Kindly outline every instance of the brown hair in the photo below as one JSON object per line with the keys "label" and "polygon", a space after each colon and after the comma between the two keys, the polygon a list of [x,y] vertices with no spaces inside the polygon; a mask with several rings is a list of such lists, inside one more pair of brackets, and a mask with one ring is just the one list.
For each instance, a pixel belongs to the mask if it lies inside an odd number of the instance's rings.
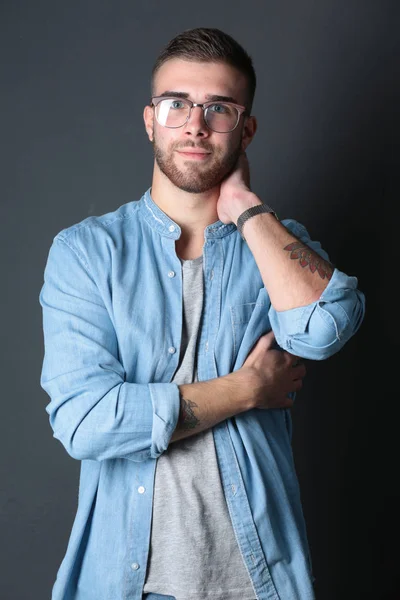
{"label": "brown hair", "polygon": [[167,61],[174,58],[203,62],[219,62],[228,64],[234,67],[247,77],[248,85],[248,97],[247,108],[250,113],[254,97],[256,86],[256,76],[253,64],[252,59],[240,44],[229,35],[218,29],[214,28],[197,28],[186,30],[171,40],[160,53],[153,67],[151,82],[153,88],[155,75],[162,65]]}

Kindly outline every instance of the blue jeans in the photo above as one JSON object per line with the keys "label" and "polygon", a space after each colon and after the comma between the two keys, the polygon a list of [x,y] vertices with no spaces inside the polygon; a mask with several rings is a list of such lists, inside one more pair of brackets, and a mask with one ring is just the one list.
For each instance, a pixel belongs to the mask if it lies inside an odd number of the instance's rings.
{"label": "blue jeans", "polygon": [[167,595],[165,595],[154,593],[150,593],[146,594],[146,592],[143,596],[143,600],[176,600],[175,597]]}

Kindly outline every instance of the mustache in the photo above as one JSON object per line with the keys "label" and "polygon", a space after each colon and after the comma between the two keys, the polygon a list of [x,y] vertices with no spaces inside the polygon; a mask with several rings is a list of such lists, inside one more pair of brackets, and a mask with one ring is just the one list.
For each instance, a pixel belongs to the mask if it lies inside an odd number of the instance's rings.
{"label": "mustache", "polygon": [[208,143],[198,144],[194,144],[193,142],[189,142],[184,145],[178,144],[174,145],[173,148],[175,150],[181,150],[185,148],[194,148],[203,150],[209,152],[213,152],[213,147],[212,145]]}

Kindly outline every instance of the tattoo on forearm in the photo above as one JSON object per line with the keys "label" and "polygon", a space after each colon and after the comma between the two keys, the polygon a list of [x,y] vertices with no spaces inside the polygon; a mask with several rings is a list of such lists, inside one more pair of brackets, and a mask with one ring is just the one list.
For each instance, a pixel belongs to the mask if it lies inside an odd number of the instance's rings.
{"label": "tattoo on forearm", "polygon": [[186,430],[193,429],[201,422],[196,416],[193,409],[199,407],[196,403],[190,400],[181,397],[181,408],[180,412],[182,425],[182,428]]}
{"label": "tattoo on forearm", "polygon": [[284,250],[289,251],[291,259],[299,259],[300,266],[304,268],[308,266],[311,272],[313,273],[317,272],[322,279],[329,279],[332,277],[333,269],[331,265],[325,261],[317,254],[308,247],[308,246],[301,242],[293,242],[284,247]]}

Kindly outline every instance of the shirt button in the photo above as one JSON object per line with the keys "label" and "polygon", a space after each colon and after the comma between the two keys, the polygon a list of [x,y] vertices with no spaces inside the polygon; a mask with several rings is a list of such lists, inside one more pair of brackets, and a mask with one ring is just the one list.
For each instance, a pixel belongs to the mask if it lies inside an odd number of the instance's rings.
{"label": "shirt button", "polygon": [[138,489],[138,491],[141,495],[142,494],[145,492],[145,488],[142,486],[141,485]]}
{"label": "shirt button", "polygon": [[175,347],[169,347],[168,351],[170,354],[174,354],[176,350]]}
{"label": "shirt button", "polygon": [[170,226],[169,227],[169,231],[171,232],[175,231],[175,227],[176,226],[172,225]]}
{"label": "shirt button", "polygon": [[169,271],[168,273],[168,277],[173,278],[175,276],[175,272],[173,271]]}
{"label": "shirt button", "polygon": [[131,566],[132,570],[138,570],[140,567],[141,566],[137,563],[132,563]]}

